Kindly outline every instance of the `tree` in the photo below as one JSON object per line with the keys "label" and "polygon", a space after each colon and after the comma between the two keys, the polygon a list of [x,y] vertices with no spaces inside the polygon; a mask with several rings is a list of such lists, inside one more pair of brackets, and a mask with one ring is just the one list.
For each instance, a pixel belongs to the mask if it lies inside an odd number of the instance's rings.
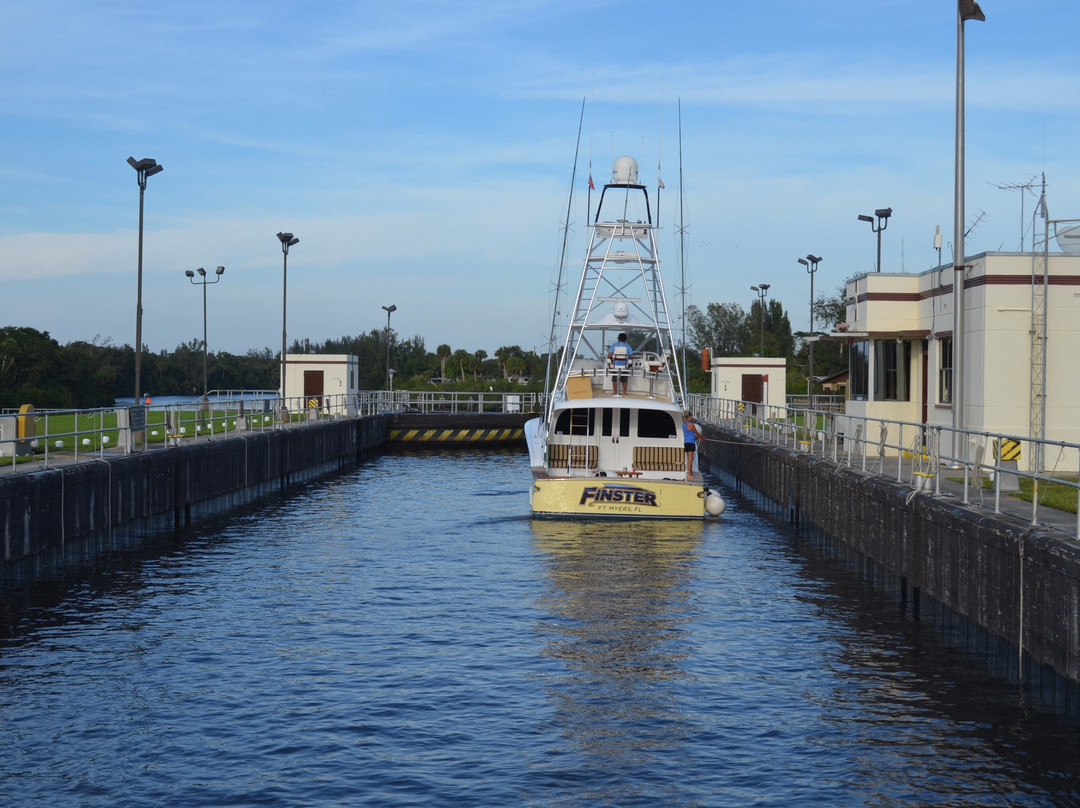
{"label": "tree", "polygon": [[509,360],[513,358],[524,357],[524,353],[520,346],[516,345],[510,346],[502,346],[496,350],[495,355],[500,365],[501,370],[504,379],[509,379],[512,374],[509,369]]}
{"label": "tree", "polygon": [[446,376],[446,361],[452,354],[452,350],[449,344],[440,344],[436,350],[436,356],[438,357],[440,364],[440,376],[445,382]]}
{"label": "tree", "polygon": [[17,408],[24,404],[32,404],[38,408],[61,408],[73,406],[72,396],[65,388],[62,377],[61,346],[46,332],[41,332],[31,328],[10,326],[0,329],[0,407]]}
{"label": "tree", "polygon": [[467,368],[471,367],[473,357],[471,353],[463,349],[459,349],[453,353],[452,358],[458,368],[458,374],[462,382],[464,382]]}
{"label": "tree", "polygon": [[487,357],[487,351],[479,348],[474,354],[475,363],[473,366],[473,373],[474,381],[476,381],[478,371]]}
{"label": "tree", "polygon": [[709,303],[704,313],[694,304],[687,308],[687,319],[689,335],[689,344],[699,351],[707,348],[717,356],[738,356],[746,353],[750,341],[751,331],[749,327],[747,313],[738,303]]}

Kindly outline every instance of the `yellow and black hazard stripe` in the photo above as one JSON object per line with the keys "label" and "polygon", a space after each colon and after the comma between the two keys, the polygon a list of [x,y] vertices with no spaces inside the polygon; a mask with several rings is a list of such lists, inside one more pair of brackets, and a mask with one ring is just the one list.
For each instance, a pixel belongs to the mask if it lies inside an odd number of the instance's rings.
{"label": "yellow and black hazard stripe", "polygon": [[1021,455],[1021,446],[1020,441],[1011,439],[994,440],[994,451],[995,459],[1002,461],[1010,461],[1019,460]]}
{"label": "yellow and black hazard stripe", "polygon": [[456,443],[460,444],[479,443],[504,443],[524,441],[524,430],[520,426],[511,428],[480,428],[476,429],[456,428],[412,428],[390,429],[389,438],[391,442],[429,443]]}

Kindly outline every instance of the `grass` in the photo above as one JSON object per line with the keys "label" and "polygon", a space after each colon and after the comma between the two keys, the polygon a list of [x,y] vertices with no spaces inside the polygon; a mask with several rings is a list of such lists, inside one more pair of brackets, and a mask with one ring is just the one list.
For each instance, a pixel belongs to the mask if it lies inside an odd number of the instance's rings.
{"label": "grass", "polygon": [[[116,447],[120,441],[116,410],[85,413],[67,413],[52,415],[34,415],[33,420],[34,434],[29,438],[38,440],[38,449],[36,453],[18,456],[14,462],[30,462],[44,456],[46,445],[50,452],[96,452],[104,448]],[[145,440],[150,444],[161,444],[177,434],[187,438],[209,434],[222,435],[236,430],[238,413],[234,410],[200,411],[196,406],[189,409],[170,409],[169,415],[172,422],[166,426],[166,412],[148,410]],[[268,428],[273,425],[275,414],[249,411],[246,415],[249,428]],[[12,457],[0,458],[0,464],[10,464]],[[290,419],[295,420],[301,415],[293,412]]]}
{"label": "grass", "polygon": [[[1049,482],[1045,481],[1039,481],[1039,505],[1074,514],[1077,513],[1077,488],[1063,483]],[[1032,502],[1034,498],[1034,485],[1035,481],[1029,478],[1019,477],[1020,492],[1007,492],[1006,496],[1011,496],[1027,502]],[[995,484],[993,480],[983,480],[983,490],[993,492]],[[1078,479],[1076,475],[1062,475],[1059,479],[1068,482],[1076,483]],[[963,478],[948,478],[955,482],[963,482]]]}

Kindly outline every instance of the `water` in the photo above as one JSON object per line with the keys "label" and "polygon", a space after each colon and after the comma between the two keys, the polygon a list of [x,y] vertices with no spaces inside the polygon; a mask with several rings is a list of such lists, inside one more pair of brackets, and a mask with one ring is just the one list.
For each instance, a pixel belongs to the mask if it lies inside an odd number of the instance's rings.
{"label": "water", "polygon": [[526,517],[528,474],[522,454],[383,456],[347,475],[180,534],[156,537],[140,550],[119,551],[43,585],[8,587],[0,606],[0,790],[5,805],[32,806],[969,806],[1080,805],[1077,728],[1029,708],[1014,687],[985,680],[980,663],[943,646],[933,629],[904,617],[896,604],[730,495],[726,517],[703,525],[535,523]]}

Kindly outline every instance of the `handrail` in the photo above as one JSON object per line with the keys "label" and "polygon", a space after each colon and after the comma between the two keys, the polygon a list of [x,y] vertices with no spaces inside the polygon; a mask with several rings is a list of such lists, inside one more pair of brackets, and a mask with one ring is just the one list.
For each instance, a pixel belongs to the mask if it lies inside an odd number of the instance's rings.
{"label": "handrail", "polygon": [[[1004,481],[1032,480],[1035,491],[1030,509],[1030,524],[1038,524],[1040,504],[1039,487],[1044,484],[1055,484],[1076,490],[1077,512],[1075,535],[1080,536],[1080,444],[1034,438],[1026,436],[852,415],[823,409],[785,407],[699,395],[689,396],[690,407],[698,419],[739,432],[766,443],[782,446],[846,466],[911,484],[915,491],[941,493],[941,470],[951,470],[962,479],[961,497],[969,505],[974,494],[984,499],[983,478],[993,477],[993,512],[1000,515]],[[1016,458],[1027,459],[1028,469],[1020,469]]]}
{"label": "handrail", "polygon": [[[99,408],[0,413],[0,473],[47,468],[125,453],[171,448],[193,441],[212,441],[246,432],[301,427],[316,420],[361,417],[390,412],[453,413],[538,413],[542,397],[539,393],[408,391],[363,391],[359,393],[294,397],[282,401],[274,391],[242,391],[216,391],[179,402]],[[137,430],[134,425],[145,414],[146,429]],[[17,426],[24,425],[21,437]]]}

